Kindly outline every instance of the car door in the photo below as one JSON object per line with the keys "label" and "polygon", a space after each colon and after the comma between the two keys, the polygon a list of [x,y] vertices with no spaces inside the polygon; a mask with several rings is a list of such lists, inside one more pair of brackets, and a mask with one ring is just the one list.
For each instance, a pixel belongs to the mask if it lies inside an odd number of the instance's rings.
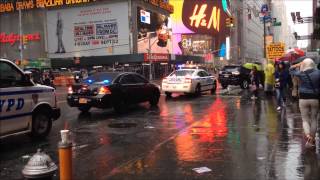
{"label": "car door", "polygon": [[202,71],[202,73],[204,81],[204,85],[206,90],[211,90],[213,87],[214,81],[212,76],[205,71]]}
{"label": "car door", "polygon": [[0,61],[0,123],[0,136],[30,130],[31,123],[32,119],[32,113],[31,115],[32,107],[32,94],[27,92],[32,91],[33,83],[26,79],[26,76],[16,67],[12,64],[8,62],[4,61]]}
{"label": "car door", "polygon": [[205,90],[206,88],[206,84],[205,77],[203,73],[203,71],[199,71],[197,74],[198,77],[197,77],[199,80],[199,82],[201,86],[201,90]]}
{"label": "car door", "polygon": [[152,90],[151,86],[149,86],[148,80],[147,80],[139,75],[137,74],[133,74],[134,77],[137,83],[138,92],[137,93],[138,100],[139,102],[143,102],[149,100],[149,97],[151,97]]}
{"label": "car door", "polygon": [[131,74],[126,74],[125,76],[124,74],[120,80],[120,87],[123,93],[123,95],[126,101],[130,103],[135,103],[139,102],[140,97],[141,98],[139,94],[140,87],[141,85],[137,83],[137,82],[133,75]]}

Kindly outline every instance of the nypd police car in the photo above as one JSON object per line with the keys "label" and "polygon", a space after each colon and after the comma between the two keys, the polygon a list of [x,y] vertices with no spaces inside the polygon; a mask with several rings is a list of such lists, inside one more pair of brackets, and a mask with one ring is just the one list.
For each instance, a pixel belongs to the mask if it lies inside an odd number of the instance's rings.
{"label": "nypd police car", "polygon": [[214,94],[216,90],[217,85],[216,80],[214,76],[212,76],[204,70],[202,69],[186,68],[182,68],[173,72],[168,76],[162,80],[162,91],[164,91],[166,95],[166,96],[170,97],[172,93],[183,93],[188,94],[190,93],[200,95],[202,91],[211,91],[212,94]]}
{"label": "nypd police car", "polygon": [[9,137],[7,136],[22,134],[30,134],[34,137],[44,137],[48,135],[52,126],[52,120],[58,119],[60,115],[60,110],[57,106],[57,102],[54,88],[42,85],[35,84],[20,68],[10,61],[6,59],[0,59],[0,131],[0,138]]}

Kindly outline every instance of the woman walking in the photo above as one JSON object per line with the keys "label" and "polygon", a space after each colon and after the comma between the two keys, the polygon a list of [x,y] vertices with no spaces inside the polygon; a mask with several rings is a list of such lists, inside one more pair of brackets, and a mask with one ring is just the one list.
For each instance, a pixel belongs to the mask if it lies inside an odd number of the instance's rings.
{"label": "woman walking", "polygon": [[259,77],[256,66],[253,66],[252,70],[250,74],[251,80],[251,90],[253,94],[251,98],[252,99],[254,100],[258,98],[258,90],[260,82]]}
{"label": "woman walking", "polygon": [[[320,71],[316,69],[316,66],[313,60],[309,58],[305,58],[302,62],[295,65],[291,66],[290,73],[298,77],[300,81],[299,92],[299,106],[302,118],[303,123],[303,127],[306,139],[306,148],[315,147],[315,136],[317,129],[317,120],[319,112],[320,85]],[[300,70],[297,68],[300,67]]]}
{"label": "woman walking", "polygon": [[284,106],[284,105],[286,98],[285,94],[288,83],[289,78],[289,74],[285,68],[285,67],[284,63],[281,62],[277,67],[275,73],[275,85],[277,104],[277,110],[280,111]]}

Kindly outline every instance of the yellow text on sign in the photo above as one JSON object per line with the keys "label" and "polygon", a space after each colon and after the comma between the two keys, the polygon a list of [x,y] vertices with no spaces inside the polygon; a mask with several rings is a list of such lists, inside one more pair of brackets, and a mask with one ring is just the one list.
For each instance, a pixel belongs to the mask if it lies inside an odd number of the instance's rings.
{"label": "yellow text on sign", "polygon": [[282,43],[278,43],[276,44],[271,44],[267,45],[267,58],[270,59],[280,58],[280,57],[284,56],[285,52],[285,45]]}

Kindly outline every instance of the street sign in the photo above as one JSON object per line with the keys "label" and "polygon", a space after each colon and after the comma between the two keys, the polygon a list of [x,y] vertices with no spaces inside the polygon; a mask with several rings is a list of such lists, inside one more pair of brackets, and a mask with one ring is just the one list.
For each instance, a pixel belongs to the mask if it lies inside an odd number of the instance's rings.
{"label": "street sign", "polygon": [[273,22],[273,26],[281,26],[281,22]]}
{"label": "street sign", "polygon": [[285,44],[283,43],[272,43],[266,46],[267,50],[266,48],[267,54],[267,59],[273,59],[282,57],[285,53]]}

